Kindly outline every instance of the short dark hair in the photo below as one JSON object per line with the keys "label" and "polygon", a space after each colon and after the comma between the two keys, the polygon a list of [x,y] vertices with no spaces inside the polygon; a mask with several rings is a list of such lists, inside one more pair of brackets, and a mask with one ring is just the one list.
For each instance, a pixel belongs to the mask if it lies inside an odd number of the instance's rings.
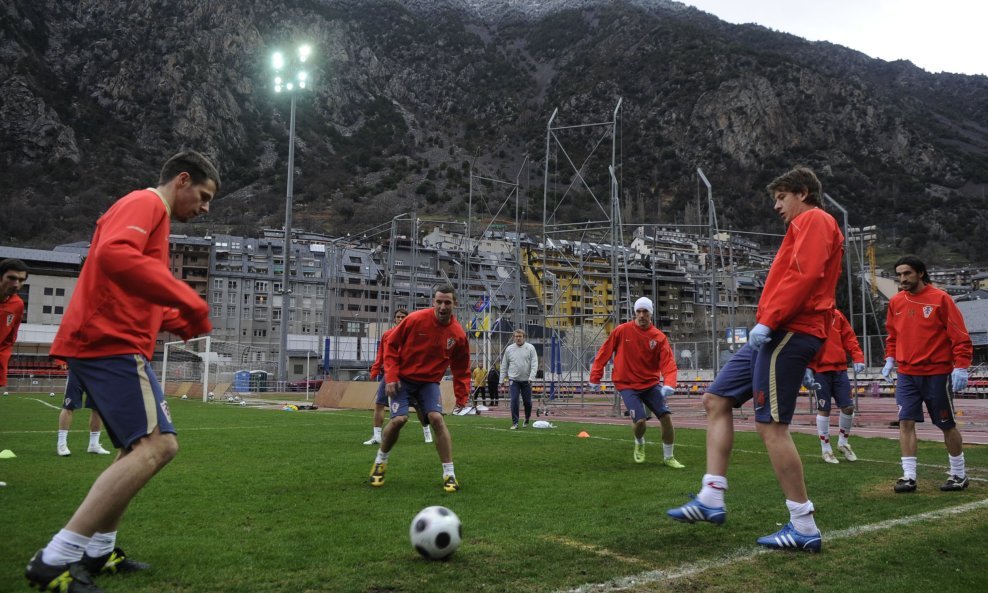
{"label": "short dark hair", "polygon": [[406,317],[408,314],[408,310],[403,307],[397,307],[393,313],[392,318],[393,320],[399,313],[403,313]]}
{"label": "short dark hair", "polygon": [[906,255],[899,258],[895,263],[893,267],[893,271],[901,265],[907,265],[910,267],[919,275],[921,280],[926,284],[930,284],[931,281],[924,262],[914,255]]}
{"label": "short dark hair", "polygon": [[159,185],[166,184],[179,174],[185,171],[189,174],[194,184],[198,185],[204,183],[208,179],[213,181],[218,192],[221,184],[219,174],[216,168],[209,159],[197,151],[188,150],[177,153],[167,160],[162,169],[159,178]]}
{"label": "short dark hair", "polygon": [[456,299],[455,288],[451,284],[445,283],[439,283],[433,286],[433,296],[437,293],[449,294],[452,295],[454,300]]}
{"label": "short dark hair", "polygon": [[10,258],[0,261],[0,277],[1,277],[11,270],[21,272],[29,273],[29,270],[27,266],[22,260],[14,258]]}
{"label": "short dark hair", "polygon": [[807,194],[806,203],[822,207],[822,185],[811,168],[799,165],[789,171],[777,177],[766,187],[770,194],[778,190],[797,193],[803,192]]}

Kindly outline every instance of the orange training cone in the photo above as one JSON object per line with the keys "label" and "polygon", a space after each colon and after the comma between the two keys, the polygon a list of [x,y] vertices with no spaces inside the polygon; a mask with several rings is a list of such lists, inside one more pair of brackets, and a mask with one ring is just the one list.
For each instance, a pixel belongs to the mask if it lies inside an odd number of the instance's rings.
{"label": "orange training cone", "polygon": [[576,436],[579,438],[589,438],[590,436],[586,431],[582,431]]}

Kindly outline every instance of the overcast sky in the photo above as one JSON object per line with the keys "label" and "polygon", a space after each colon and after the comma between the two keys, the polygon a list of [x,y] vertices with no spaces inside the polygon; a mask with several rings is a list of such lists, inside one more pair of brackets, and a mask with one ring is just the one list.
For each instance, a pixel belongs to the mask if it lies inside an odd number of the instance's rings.
{"label": "overcast sky", "polygon": [[943,71],[956,73],[988,75],[988,1],[979,0],[679,0],[732,23],[755,23],[814,41],[823,40],[839,44],[888,61],[907,59],[919,67],[934,73]]}

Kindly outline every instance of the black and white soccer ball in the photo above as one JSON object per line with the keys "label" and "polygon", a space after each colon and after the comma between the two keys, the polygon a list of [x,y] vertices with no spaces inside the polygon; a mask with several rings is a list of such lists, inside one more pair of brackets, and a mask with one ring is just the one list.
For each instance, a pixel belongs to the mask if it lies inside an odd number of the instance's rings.
{"label": "black and white soccer ball", "polygon": [[414,518],[410,527],[410,537],[413,547],[424,557],[431,560],[439,560],[446,559],[459,547],[462,537],[462,525],[458,516],[449,509],[441,506],[429,506],[420,511]]}

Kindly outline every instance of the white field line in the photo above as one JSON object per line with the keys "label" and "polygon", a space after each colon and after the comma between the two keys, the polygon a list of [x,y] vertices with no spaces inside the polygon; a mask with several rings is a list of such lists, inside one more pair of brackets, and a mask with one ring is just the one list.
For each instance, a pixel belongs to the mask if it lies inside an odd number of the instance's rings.
{"label": "white field line", "polygon": [[[738,562],[742,562],[773,551],[765,548],[742,548],[719,558],[688,563],[668,569],[648,571],[629,576],[621,577],[602,583],[588,583],[572,589],[563,590],[558,593],[612,593],[661,582],[694,576],[712,568],[717,568]],[[824,542],[857,537],[869,533],[965,513],[982,508],[988,507],[988,498],[962,505],[856,527],[824,533]],[[555,539],[561,543],[566,543],[561,539]]]}
{"label": "white field line", "polygon": [[647,565],[652,563],[650,561],[634,557],[630,557],[619,554],[602,547],[568,538],[563,536],[549,534],[540,536],[540,539],[561,544],[568,547],[600,556],[614,559],[627,564],[632,564]]}
{"label": "white field line", "polygon": [[41,399],[35,398],[27,398],[36,401],[44,405],[54,409],[61,410],[61,406],[56,406],[49,403]]}
{"label": "white field line", "polygon": [[[562,432],[557,429],[533,429],[529,428],[516,431],[510,431],[519,434],[525,434],[529,432],[540,434],[550,434],[556,437],[580,438],[570,433]],[[858,462],[901,466],[900,460],[867,459],[859,456]],[[588,439],[609,442],[631,444],[631,437],[623,439],[608,437],[599,437],[591,435]],[[939,464],[917,463],[917,467],[922,467],[943,470],[946,476],[950,465]],[[768,456],[766,450],[753,450],[734,448],[731,453],[739,453]],[[976,481],[988,482],[988,479],[971,476],[971,472],[986,471],[981,468],[968,466],[967,471],[971,480]],[[472,426],[473,429],[509,432],[507,428],[487,425],[489,426]],[[801,453],[800,457],[804,462],[818,460],[819,454],[805,454]],[[689,445],[676,443],[676,448],[705,448],[705,445]],[[659,442],[646,441],[646,445],[653,446],[659,446]]]}

